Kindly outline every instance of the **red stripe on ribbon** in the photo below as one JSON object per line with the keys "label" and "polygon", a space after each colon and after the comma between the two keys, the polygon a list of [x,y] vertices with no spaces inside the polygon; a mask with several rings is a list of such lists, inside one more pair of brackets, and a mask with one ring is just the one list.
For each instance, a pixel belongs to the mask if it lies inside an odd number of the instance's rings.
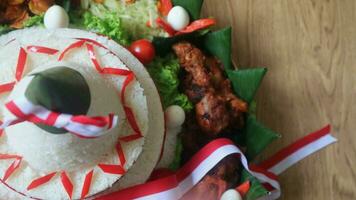
{"label": "red stripe on ribbon", "polygon": [[278,179],[277,175],[273,174],[275,173],[270,172],[263,168],[259,166],[251,164],[250,166],[249,164],[249,167],[251,171],[263,174],[267,177],[269,178],[277,181]]}
{"label": "red stripe on ribbon", "polygon": [[79,41],[78,41],[68,46],[60,55],[58,59],[58,61],[59,61],[63,60],[64,56],[68,53],[67,52],[75,48],[79,48],[86,42],[82,40],[81,40]]}
{"label": "red stripe on ribbon", "polygon": [[36,188],[43,185],[44,184],[50,181],[56,174],[56,172],[52,172],[54,173],[51,173],[42,177],[36,179],[31,182],[27,188],[28,191]]}
{"label": "red stripe on ribbon", "polygon": [[17,159],[14,161],[13,162],[5,172],[3,179],[3,181],[6,181],[16,170],[17,169],[18,169],[21,163],[22,159],[20,158],[21,159]]}
{"label": "red stripe on ribbon", "polygon": [[330,125],[329,125],[324,128],[320,130],[310,134],[305,137],[298,140],[294,143],[281,150],[278,152],[273,156],[259,165],[260,167],[265,169],[269,169],[290,155],[302,148],[302,147],[307,145],[324,136],[330,133],[330,129],[331,129]]}
{"label": "red stripe on ribbon", "polygon": [[142,138],[142,135],[137,133],[135,133],[135,134],[127,136],[121,137],[120,140],[124,142],[129,142]]}
{"label": "red stripe on ribbon", "polygon": [[30,45],[32,46],[27,46],[27,48],[26,49],[31,52],[36,53],[40,53],[49,55],[53,55],[59,52],[59,50],[55,49],[42,46],[36,46]]}
{"label": "red stripe on ribbon", "polygon": [[92,170],[86,174],[82,189],[81,195],[81,199],[84,199],[87,195],[89,192],[92,180],[94,170]]}
{"label": "red stripe on ribbon", "polygon": [[[16,120],[12,119],[5,119],[4,124],[1,124],[1,128],[3,128],[14,125],[21,122],[28,121],[37,124],[44,124],[50,126],[55,126],[58,128],[64,128],[69,132],[73,134],[77,135],[83,138],[94,138],[99,137],[101,133],[105,133],[103,131],[111,129],[116,123],[113,121],[118,119],[114,114],[110,114],[107,116],[88,116],[82,115],[74,116],[72,115],[61,118],[64,114],[54,112],[46,109],[46,108],[39,106],[32,108],[27,115],[21,109],[27,106],[33,106],[32,104],[20,103],[15,100],[5,104],[6,109],[18,118]],[[48,115],[45,119],[39,118],[42,116],[38,113],[45,113]],[[25,101],[29,101],[26,98]]]}
{"label": "red stripe on ribbon", "polygon": [[99,127],[104,127],[110,123],[110,116],[113,116],[113,114],[109,114],[109,116],[103,117],[104,116],[94,117],[89,117],[82,115],[84,116],[73,116],[71,120],[74,122],[75,122],[86,125],[91,125]]}
{"label": "red stripe on ribbon", "polygon": [[0,160],[11,159],[20,159],[23,157],[16,155],[4,154],[0,154]]}
{"label": "red stripe on ribbon", "polygon": [[270,191],[274,191],[275,189],[272,185],[266,182],[261,184],[263,185],[263,186],[266,190]]}
{"label": "red stripe on ribbon", "polygon": [[76,38],[76,39],[91,43],[95,45],[105,49],[107,50],[109,49],[100,43],[94,40],[86,38]]}
{"label": "red stripe on ribbon", "polygon": [[27,58],[27,54],[25,50],[21,47],[20,50],[18,58],[16,70],[15,77],[17,81],[20,81],[22,77],[25,67]]}
{"label": "red stripe on ribbon", "polygon": [[43,123],[43,120],[32,114],[27,115],[23,113],[19,107],[12,101],[6,104],[5,103],[5,107],[13,114],[18,118],[22,120],[19,121],[30,121],[34,123]]}
{"label": "red stripe on ribbon", "polygon": [[233,144],[230,140],[226,139],[218,139],[208,144],[195,155],[191,158],[190,162],[189,162],[180,169],[177,173],[177,177],[178,181],[180,181],[187,177],[202,161],[217,149],[225,145],[231,145]]}
{"label": "red stripe on ribbon", "polygon": [[133,129],[136,133],[141,135],[141,132],[137,123],[133,112],[131,108],[124,106],[125,113],[128,120],[128,121]]}
{"label": "red stripe on ribbon", "polygon": [[104,67],[106,68],[103,68],[101,73],[103,74],[118,75],[123,76],[127,76],[131,74],[132,72],[132,71],[116,68],[108,67]]}
{"label": "red stripe on ribbon", "polygon": [[98,164],[98,167],[104,172],[110,174],[122,175],[126,173],[125,169],[120,165],[116,165],[102,164]]}
{"label": "red stripe on ribbon", "polygon": [[100,64],[97,58],[95,53],[94,46],[91,44],[86,44],[87,49],[89,54],[89,56],[94,66],[99,73],[102,73],[103,69],[102,69]]}
{"label": "red stripe on ribbon", "polygon": [[125,93],[128,86],[134,79],[134,74],[132,73],[130,73],[125,80],[122,87],[121,96],[121,101],[124,106],[126,102],[125,101]]}
{"label": "red stripe on ribbon", "polygon": [[0,94],[3,93],[12,91],[16,83],[17,82],[10,82],[12,83],[1,84],[0,87]]}
{"label": "red stripe on ribbon", "polygon": [[116,147],[116,151],[117,151],[121,167],[122,165],[123,167],[126,163],[125,153],[124,155],[124,153],[120,142],[117,142]]}
{"label": "red stripe on ribbon", "polygon": [[56,122],[59,116],[59,114],[54,112],[51,112],[47,119],[46,120],[47,124],[51,126],[53,126]]}
{"label": "red stripe on ribbon", "polygon": [[70,199],[72,199],[73,185],[66,172],[64,171],[60,173],[62,174],[60,175],[62,184],[68,195]]}
{"label": "red stripe on ribbon", "polygon": [[134,134],[132,135],[126,136],[119,138],[121,141],[128,142],[135,140],[136,140],[143,137],[138,125],[134,116],[134,114],[131,108],[124,106],[125,113],[128,121],[131,127],[134,131]]}

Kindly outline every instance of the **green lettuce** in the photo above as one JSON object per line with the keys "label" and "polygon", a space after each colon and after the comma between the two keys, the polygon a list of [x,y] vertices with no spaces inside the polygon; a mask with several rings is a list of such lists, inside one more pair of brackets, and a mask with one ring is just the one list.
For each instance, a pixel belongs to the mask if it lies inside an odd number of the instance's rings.
{"label": "green lettuce", "polygon": [[179,81],[180,66],[178,60],[171,55],[162,58],[158,57],[148,66],[148,70],[157,87],[161,97],[164,108],[165,108],[171,105],[178,105],[182,107],[186,111],[191,111],[193,107],[192,103],[189,101],[187,96],[179,92],[179,88],[180,80]]}
{"label": "green lettuce", "polygon": [[[167,34],[162,28],[157,28],[154,22],[159,15],[157,8],[157,0],[144,0],[134,1],[136,3],[128,4],[123,1],[113,0],[106,0],[101,4],[90,0],[89,12],[98,17],[102,19],[106,17],[107,13],[115,13],[117,17],[121,19],[122,25],[125,31],[129,32],[130,39],[134,40],[143,39],[141,38],[151,39],[155,36],[167,36]],[[146,22],[150,22],[154,27],[148,27]]]}
{"label": "green lettuce", "polygon": [[12,28],[7,25],[1,25],[0,23],[0,36],[9,32],[13,30]]}
{"label": "green lettuce", "polygon": [[35,26],[43,26],[44,15],[37,15],[30,17],[30,18],[25,21],[24,21],[23,25],[25,28]]}
{"label": "green lettuce", "polygon": [[96,32],[107,36],[114,40],[122,45],[128,45],[130,42],[128,33],[123,29],[121,19],[114,13],[109,13],[105,14],[103,18],[100,18],[94,15],[89,12],[87,12],[83,14],[84,20],[84,27],[88,30]]}

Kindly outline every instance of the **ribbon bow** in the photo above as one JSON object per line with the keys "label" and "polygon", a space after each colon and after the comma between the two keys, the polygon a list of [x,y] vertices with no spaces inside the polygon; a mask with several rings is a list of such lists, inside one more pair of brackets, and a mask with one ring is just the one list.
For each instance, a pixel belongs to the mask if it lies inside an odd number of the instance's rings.
{"label": "ribbon bow", "polygon": [[82,138],[96,138],[105,134],[109,130],[117,126],[118,122],[118,116],[111,114],[107,116],[97,116],[93,117],[84,115],[73,115],[60,113],[51,111],[44,107],[43,106],[35,105],[24,96],[17,99],[12,100],[5,104],[5,109],[9,111],[13,116],[7,115],[4,120],[0,127],[2,129],[26,121],[38,124],[42,124],[59,128],[64,129],[71,133],[76,135]]}

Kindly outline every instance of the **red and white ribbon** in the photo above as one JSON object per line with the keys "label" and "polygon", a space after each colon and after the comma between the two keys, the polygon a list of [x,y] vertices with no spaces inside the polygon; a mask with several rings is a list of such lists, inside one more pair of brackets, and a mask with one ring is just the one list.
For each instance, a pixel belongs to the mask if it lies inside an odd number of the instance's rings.
{"label": "red and white ribbon", "polygon": [[[269,172],[274,174],[279,175],[292,166],[306,157],[316,152],[333,143],[337,142],[337,139],[332,136],[330,131],[331,129],[330,125],[329,125],[318,131],[312,133],[300,139],[283,149],[278,152],[270,158],[259,164],[259,169],[266,169],[265,173]],[[280,189],[273,187],[274,188],[266,187],[271,190],[271,194],[263,199],[267,200],[272,199],[276,199],[280,197]],[[265,184],[267,182],[261,182]]]}
{"label": "red and white ribbon", "polygon": [[101,116],[93,117],[82,115],[76,115],[64,114],[51,111],[42,106],[35,105],[31,102],[25,97],[20,97],[22,98],[15,99],[5,104],[5,108],[13,115],[12,117],[8,116],[4,119],[2,125],[1,123],[0,129],[26,121],[39,124],[44,124],[46,125],[64,129],[71,133],[83,138],[95,138],[100,136],[104,134],[109,130],[117,126],[118,122],[118,116],[111,114],[107,116]]}
{"label": "red and white ribbon", "polygon": [[[234,154],[239,156],[243,167],[250,173],[263,183],[266,183],[274,188],[274,192],[263,198],[266,199],[277,199],[280,195],[280,186],[277,180],[277,176],[272,172],[276,170],[280,173],[292,165],[309,155],[337,141],[330,133],[330,126],[329,126],[321,130],[307,136],[289,146],[278,153],[270,159],[262,163],[260,167],[249,166],[248,161],[240,149],[233,144],[233,142],[227,139],[218,139],[208,144],[202,149],[185,165],[173,175],[147,183],[122,190],[99,198],[100,200],[129,199],[151,200],[156,199],[176,200],[180,198],[197,184],[199,183],[201,179],[223,159],[228,156]],[[261,168],[268,165],[268,169]]]}

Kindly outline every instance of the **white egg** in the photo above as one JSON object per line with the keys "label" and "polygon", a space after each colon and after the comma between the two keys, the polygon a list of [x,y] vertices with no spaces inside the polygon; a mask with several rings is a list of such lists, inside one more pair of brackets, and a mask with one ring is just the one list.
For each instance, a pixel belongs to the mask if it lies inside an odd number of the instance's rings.
{"label": "white egg", "polygon": [[233,189],[228,189],[230,190],[225,191],[221,197],[220,200],[242,200],[242,199],[241,195],[237,191]]}
{"label": "white egg", "polygon": [[183,29],[190,24],[190,20],[188,12],[182,7],[180,6],[174,6],[170,11],[167,17],[167,21],[171,26],[174,30],[179,31]]}
{"label": "white egg", "polygon": [[53,6],[51,6],[46,12],[44,18],[44,24],[47,29],[65,28],[68,27],[69,23],[69,17],[67,13],[61,6],[55,5]]}
{"label": "white egg", "polygon": [[183,109],[180,106],[175,105],[168,107],[165,111],[166,122],[166,126],[169,128],[175,128],[179,127],[184,124],[185,118],[185,113]]}

